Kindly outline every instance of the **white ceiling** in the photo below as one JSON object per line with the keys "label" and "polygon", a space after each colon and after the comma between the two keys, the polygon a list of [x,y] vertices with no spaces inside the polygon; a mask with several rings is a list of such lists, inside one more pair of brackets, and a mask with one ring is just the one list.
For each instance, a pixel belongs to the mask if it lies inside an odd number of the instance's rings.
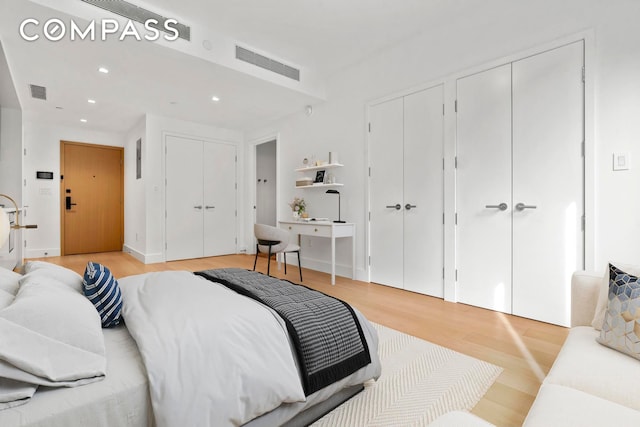
{"label": "white ceiling", "polygon": [[[151,42],[110,40],[106,42],[68,41],[51,42],[42,38],[35,42],[25,42],[17,32],[21,21],[28,17],[39,18],[42,23],[53,16],[68,21],[72,18],[62,13],[25,0],[0,0],[0,36],[22,108],[31,116],[60,124],[123,132],[130,129],[146,112],[240,130],[249,128],[304,109],[305,105],[320,102],[317,98]],[[158,0],[145,2],[130,0],[147,9],[179,17],[184,24],[202,26],[296,65],[311,69],[324,77],[433,26],[444,25],[442,13],[456,11],[458,0],[406,0],[394,2],[382,0],[323,0],[309,1],[287,0]],[[28,87],[31,83],[47,87],[47,101],[31,99]],[[111,71],[108,75],[97,73],[97,67],[107,65]],[[218,104],[211,101],[211,95],[220,96]],[[89,98],[98,101],[93,105],[86,103]],[[79,123],[81,118],[88,119],[86,124]]]}

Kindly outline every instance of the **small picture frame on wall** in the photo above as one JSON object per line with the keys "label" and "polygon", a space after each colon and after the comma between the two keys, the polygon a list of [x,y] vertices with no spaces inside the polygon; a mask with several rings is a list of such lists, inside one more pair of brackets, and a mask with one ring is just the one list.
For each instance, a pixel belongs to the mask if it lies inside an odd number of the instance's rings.
{"label": "small picture frame on wall", "polygon": [[324,183],[325,175],[325,170],[320,170],[316,172],[316,176],[314,182],[315,183]]}

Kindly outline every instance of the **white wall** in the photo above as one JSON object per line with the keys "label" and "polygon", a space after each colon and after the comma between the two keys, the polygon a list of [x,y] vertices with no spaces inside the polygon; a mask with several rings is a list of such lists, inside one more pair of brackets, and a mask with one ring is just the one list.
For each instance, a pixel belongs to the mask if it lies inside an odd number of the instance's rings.
{"label": "white wall", "polygon": [[[22,201],[22,136],[22,113],[19,109],[7,108],[2,107],[0,110],[0,193],[4,193],[10,196],[20,205]],[[9,201],[0,199],[0,204],[8,204]]]}
{"label": "white wall", "polygon": [[[24,147],[26,151],[23,174],[26,184],[23,203],[28,207],[28,222],[39,225],[37,230],[27,230],[25,256],[29,258],[49,256],[59,256],[61,252],[60,219],[60,140],[123,147],[125,142],[124,135],[119,133],[98,131],[74,127],[59,126],[41,122],[35,117],[25,113],[24,122]],[[50,171],[54,173],[54,180],[36,180],[36,171]]]}
{"label": "white wall", "polygon": [[[124,157],[125,204],[124,209],[125,221],[124,250],[130,253],[143,262],[146,249],[146,187],[145,187],[147,168],[152,166],[144,163],[146,156],[145,150],[146,146],[146,119],[144,116],[134,127],[127,132],[125,136]],[[139,138],[142,142],[142,174],[141,179],[136,179],[136,143]]]}
{"label": "white wall", "polygon": [[[552,42],[568,35],[592,29],[595,41],[595,57],[587,57],[589,77],[593,83],[595,109],[592,119],[595,135],[590,173],[596,182],[587,182],[587,192],[596,197],[591,202],[595,215],[587,221],[593,221],[593,255],[587,261],[587,267],[602,270],[608,259],[635,262],[640,258],[640,250],[633,237],[640,234],[640,192],[636,190],[640,181],[640,165],[634,162],[630,171],[614,173],[611,169],[611,154],[615,151],[628,151],[632,158],[640,156],[638,141],[640,137],[640,82],[637,77],[640,73],[640,27],[636,24],[640,11],[640,2],[629,0],[602,1],[594,0],[567,0],[561,2],[549,1],[529,2],[489,1],[483,17],[452,5],[452,18],[438,27],[426,28],[424,33],[376,55],[333,76],[327,84],[327,102],[315,106],[313,115],[308,117],[302,112],[262,128],[247,132],[247,140],[257,139],[263,135],[280,133],[280,219],[288,219],[288,202],[296,195],[306,197],[311,216],[333,216],[335,201],[322,191],[293,189],[296,175],[292,170],[300,166],[302,158],[312,155],[325,160],[329,151],[337,151],[345,168],[337,173],[343,186],[343,219],[357,223],[357,263],[358,277],[365,280],[366,172],[366,105],[370,101],[429,82],[441,81],[452,74]],[[304,260],[328,272],[328,250],[324,241],[303,241]],[[449,165],[455,152],[455,136],[449,126],[445,150],[448,168],[445,201],[449,210],[453,210],[453,174]],[[349,241],[339,242],[337,261],[340,273],[349,275]],[[448,269],[446,287],[453,287],[453,249],[446,251]],[[447,247],[453,248],[453,233],[449,231]]]}
{"label": "white wall", "polygon": [[[146,115],[146,144],[142,144],[144,148],[143,159],[143,173],[146,197],[146,219],[145,224],[146,246],[144,252],[144,262],[150,263],[164,261],[165,206],[164,163],[164,136],[168,134],[214,141],[224,141],[233,143],[238,146],[238,212],[244,212],[246,208],[244,191],[245,183],[243,172],[244,168],[244,160],[243,134],[237,131],[153,115]],[[245,242],[245,231],[240,220],[238,226],[239,233],[238,242]],[[242,245],[239,250],[247,250]]]}
{"label": "white wall", "polygon": [[[0,110],[0,192],[9,196],[21,207],[23,198],[22,195],[22,112],[18,109],[1,107]],[[24,231],[19,230],[15,232],[16,241],[14,247],[15,254],[11,255],[11,260],[20,263],[23,255],[23,237],[33,230]],[[7,207],[11,207],[10,201],[0,197],[0,203]],[[30,217],[21,217],[21,222],[26,223],[32,218]]]}

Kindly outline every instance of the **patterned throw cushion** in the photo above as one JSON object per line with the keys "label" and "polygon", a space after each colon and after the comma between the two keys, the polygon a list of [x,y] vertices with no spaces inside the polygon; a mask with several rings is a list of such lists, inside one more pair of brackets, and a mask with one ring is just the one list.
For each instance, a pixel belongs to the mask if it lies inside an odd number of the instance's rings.
{"label": "patterned throw cushion", "polygon": [[609,264],[609,283],[608,304],[603,325],[600,336],[597,341],[602,344],[629,355],[640,360],[640,287],[639,278],[629,274]]}
{"label": "patterned throw cushion", "polygon": [[107,328],[115,326],[119,324],[121,319],[122,303],[122,295],[117,282],[108,268],[98,263],[89,262],[84,273],[83,288],[85,296],[89,299],[99,313],[103,327]]}

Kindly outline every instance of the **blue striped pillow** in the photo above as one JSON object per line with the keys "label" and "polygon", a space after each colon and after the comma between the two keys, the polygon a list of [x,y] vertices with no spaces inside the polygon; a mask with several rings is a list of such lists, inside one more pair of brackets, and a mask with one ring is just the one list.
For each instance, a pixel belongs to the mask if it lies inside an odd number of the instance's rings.
{"label": "blue striped pillow", "polygon": [[115,326],[119,324],[121,320],[122,302],[122,295],[117,282],[108,268],[98,263],[89,262],[84,273],[83,288],[84,295],[89,299],[99,313],[103,328],[107,328]]}

